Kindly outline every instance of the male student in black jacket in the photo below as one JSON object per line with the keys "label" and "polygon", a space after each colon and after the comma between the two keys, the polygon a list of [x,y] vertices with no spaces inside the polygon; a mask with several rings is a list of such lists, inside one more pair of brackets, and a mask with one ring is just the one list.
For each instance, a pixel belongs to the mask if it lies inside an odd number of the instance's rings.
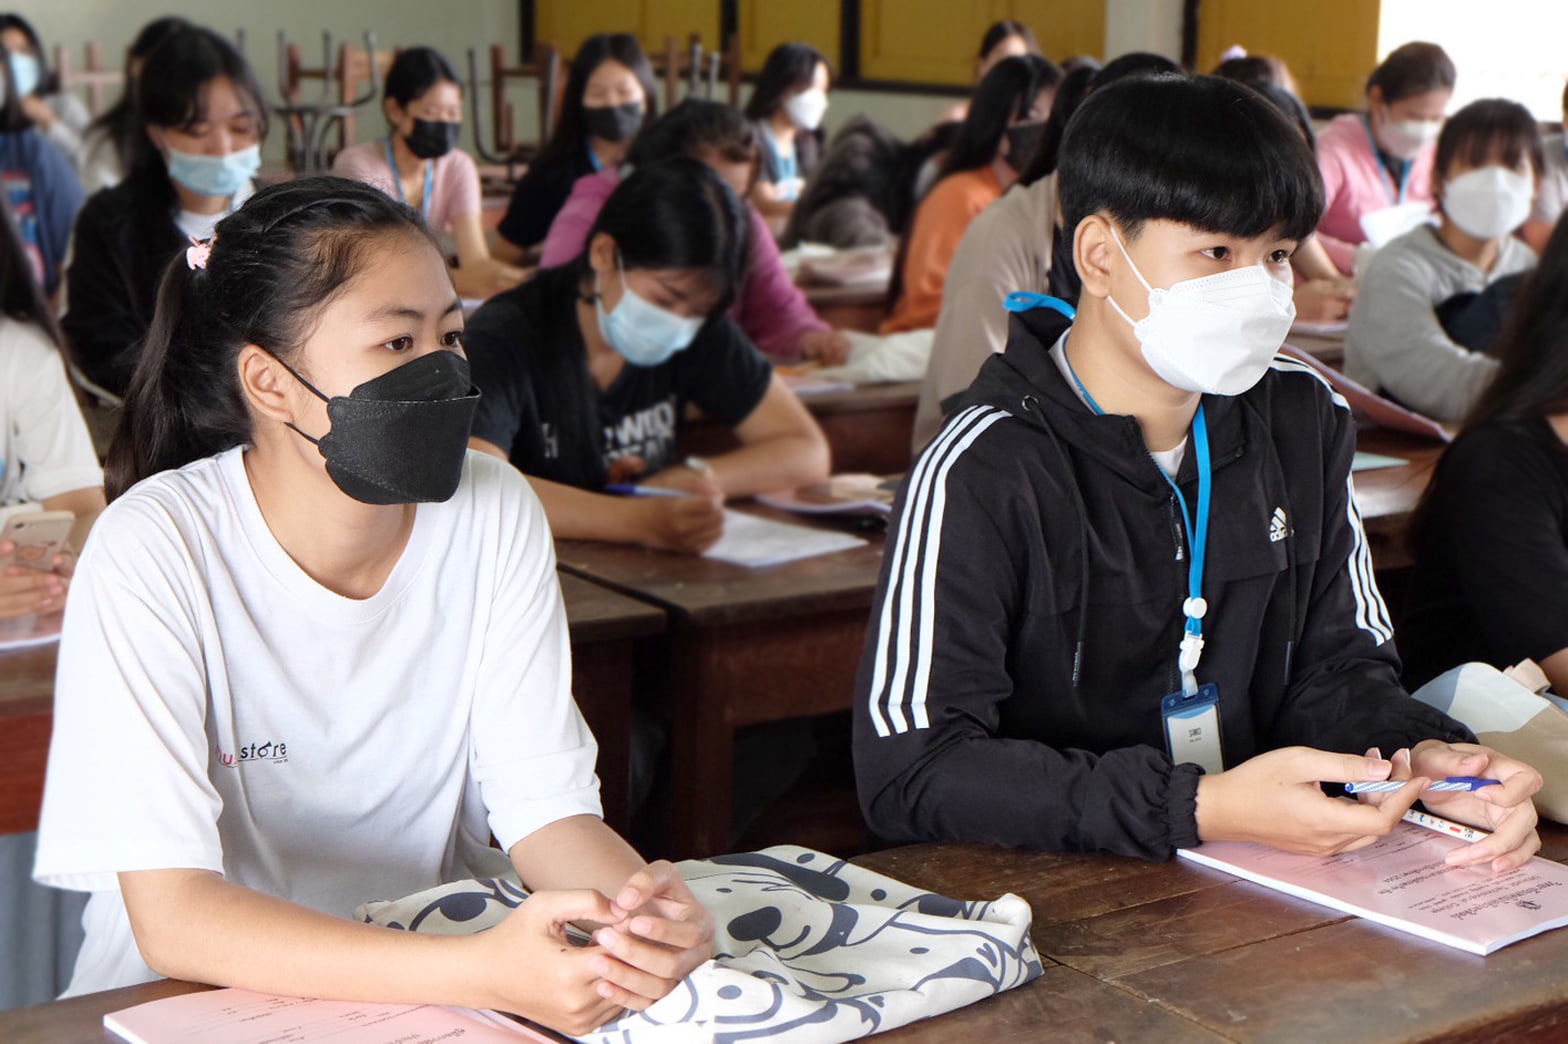
{"label": "male student in black jacket", "polygon": [[[1535,770],[1478,745],[1465,727],[1406,695],[1349,477],[1356,433],[1346,403],[1306,368],[1274,356],[1292,322],[1289,256],[1315,226],[1324,204],[1317,168],[1298,131],[1248,88],[1219,79],[1166,77],[1117,83],[1094,93],[1074,118],[1062,146],[1058,190],[1084,288],[1078,312],[1040,295],[1016,295],[1007,351],[989,361],[902,487],[857,684],[854,751],[861,804],[874,831],[892,840],[978,840],[1052,850],[1106,851],[1157,859],[1205,840],[1251,840],[1294,851],[1328,853],[1361,847],[1387,833],[1418,798],[1439,814],[1491,829],[1492,837],[1453,853],[1450,863],[1511,868],[1539,848],[1530,796],[1542,782]],[[1408,779],[1402,790],[1360,801],[1327,795],[1321,783]],[[1473,793],[1422,795],[1429,781],[1456,774],[1502,780]]]}

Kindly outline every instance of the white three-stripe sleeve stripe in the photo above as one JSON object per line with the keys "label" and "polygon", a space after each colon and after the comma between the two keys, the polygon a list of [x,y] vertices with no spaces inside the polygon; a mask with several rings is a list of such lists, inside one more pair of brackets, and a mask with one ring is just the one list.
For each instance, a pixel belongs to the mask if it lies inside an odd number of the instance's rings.
{"label": "white three-stripe sleeve stripe", "polygon": [[[869,711],[878,736],[890,735],[890,729],[881,709],[887,677],[887,649],[900,593],[899,581],[906,557],[913,554],[911,536],[916,524],[924,515],[927,476],[951,445],[960,438],[974,419],[986,411],[986,407],[974,406],[958,414],[942,429],[934,443],[920,456],[905,496],[904,511],[901,517],[878,626],[878,637],[873,678],[868,697]],[[897,722],[899,732],[906,731],[901,714]]]}
{"label": "white three-stripe sleeve stripe", "polygon": [[1340,392],[1336,390],[1326,377],[1309,366],[1287,356],[1276,356],[1271,363],[1271,369],[1281,372],[1303,373],[1315,379],[1329,391],[1332,401],[1338,406],[1347,410],[1351,409],[1348,402]]}
{"label": "white three-stripe sleeve stripe", "polygon": [[[873,680],[868,697],[873,724],[880,736],[909,731],[904,711],[912,655],[918,657],[911,700],[916,728],[927,727],[924,706],[934,628],[934,586],[946,500],[945,489],[946,477],[959,456],[992,424],[1009,416],[1004,410],[977,406],[956,417],[939,438],[938,443],[923,456],[908,491],[878,628]],[[895,663],[889,679],[889,654]],[[881,712],[884,697],[887,705],[886,719]]]}
{"label": "white three-stripe sleeve stripe", "polygon": [[1388,612],[1376,583],[1371,556],[1355,497],[1353,477],[1347,477],[1347,520],[1353,535],[1353,543],[1347,563],[1351,586],[1357,605],[1357,625],[1377,638],[1379,645],[1393,638],[1393,631]]}

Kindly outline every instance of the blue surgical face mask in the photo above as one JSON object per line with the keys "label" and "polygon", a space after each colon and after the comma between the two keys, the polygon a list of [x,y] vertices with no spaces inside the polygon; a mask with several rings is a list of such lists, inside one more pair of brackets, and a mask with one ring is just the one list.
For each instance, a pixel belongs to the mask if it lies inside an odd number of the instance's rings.
{"label": "blue surgical face mask", "polygon": [[168,161],[169,174],[172,179],[198,195],[217,197],[233,196],[255,175],[261,164],[259,143],[222,156],[185,153],[170,147]]}
{"label": "blue surgical face mask", "polygon": [[37,59],[29,54],[13,52],[8,55],[9,64],[17,95],[21,98],[33,93],[39,85],[41,73]]}
{"label": "blue surgical face mask", "polygon": [[601,336],[633,366],[648,368],[660,365],[690,345],[705,321],[705,317],[681,317],[640,297],[628,284],[618,251],[616,261],[622,285],[622,297],[613,310],[605,312],[598,274],[595,278],[595,310]]}

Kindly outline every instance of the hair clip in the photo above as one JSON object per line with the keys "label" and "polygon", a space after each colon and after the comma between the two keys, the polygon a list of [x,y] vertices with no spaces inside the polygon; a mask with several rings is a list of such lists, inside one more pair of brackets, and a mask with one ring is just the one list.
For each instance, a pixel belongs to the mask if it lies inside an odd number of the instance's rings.
{"label": "hair clip", "polygon": [[210,256],[213,244],[213,240],[198,241],[193,238],[191,244],[187,249],[185,254],[188,268],[193,271],[206,269]]}

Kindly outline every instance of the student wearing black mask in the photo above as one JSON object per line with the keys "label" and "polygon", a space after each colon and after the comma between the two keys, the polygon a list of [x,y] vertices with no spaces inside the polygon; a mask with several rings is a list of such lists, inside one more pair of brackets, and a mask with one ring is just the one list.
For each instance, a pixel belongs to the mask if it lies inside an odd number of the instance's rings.
{"label": "student wearing black mask", "polygon": [[476,165],[466,153],[457,148],[463,115],[462,89],[454,70],[438,52],[424,46],[400,52],[387,75],[383,108],[390,127],[386,139],[354,145],[340,152],[333,165],[334,172],[375,186],[420,211],[432,231],[448,237],[459,262],[452,276],[460,295],[484,299],[523,280],[523,270],[491,256],[482,226],[480,181]]}
{"label": "student wearing black mask", "polygon": [[516,188],[492,246],[497,257],[519,264],[531,250],[541,245],[579,177],[619,166],[638,132],[657,115],[654,78],[649,61],[634,36],[625,32],[592,35],[581,44],[570,70],[555,131]]}

